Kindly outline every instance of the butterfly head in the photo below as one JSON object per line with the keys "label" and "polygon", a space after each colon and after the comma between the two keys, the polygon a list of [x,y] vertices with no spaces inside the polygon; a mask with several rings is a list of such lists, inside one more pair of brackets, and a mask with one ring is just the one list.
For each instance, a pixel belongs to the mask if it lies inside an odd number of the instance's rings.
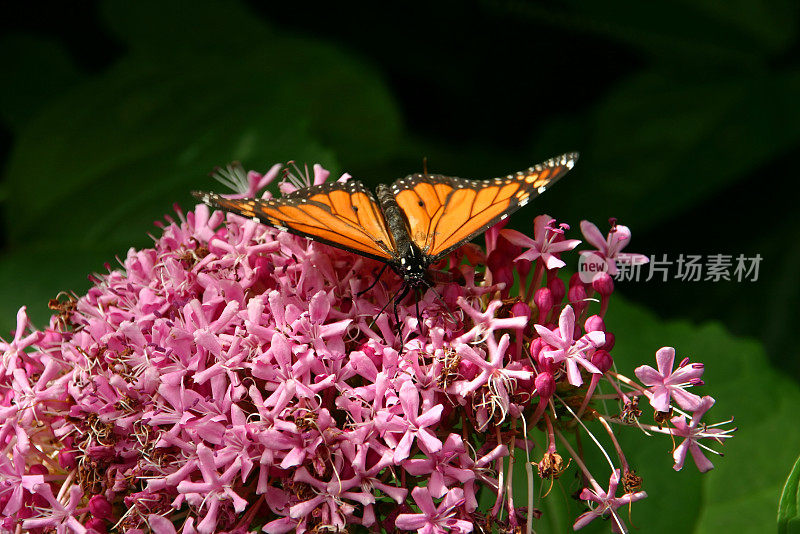
{"label": "butterfly head", "polygon": [[429,259],[414,243],[408,242],[406,246],[399,250],[398,258],[393,267],[403,278],[406,283],[412,286],[417,286],[427,283],[427,272],[429,264]]}

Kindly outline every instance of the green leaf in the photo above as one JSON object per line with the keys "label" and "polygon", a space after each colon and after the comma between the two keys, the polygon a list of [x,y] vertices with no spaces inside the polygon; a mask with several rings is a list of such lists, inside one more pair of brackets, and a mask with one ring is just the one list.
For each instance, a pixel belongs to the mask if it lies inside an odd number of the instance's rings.
{"label": "green leaf", "polygon": [[4,80],[0,87],[0,119],[13,130],[19,129],[36,113],[42,102],[50,99],[67,91],[79,81],[81,77],[65,50],[53,41],[24,34],[11,34],[0,38],[0,62],[3,66]]}
{"label": "green leaf", "polygon": [[530,17],[553,25],[600,35],[620,42],[647,53],[655,60],[673,62],[679,66],[709,64],[755,67],[771,55],[777,54],[791,46],[796,32],[796,5],[789,0],[742,0],[722,3],[711,0],[688,2],[637,2],[633,0],[616,0],[608,3],[572,1],[545,8],[533,3],[510,4],[508,8]]}
{"label": "green leaf", "polygon": [[[783,154],[789,154],[800,141],[800,108],[793,104],[800,89],[800,71],[748,77],[727,75],[712,81],[696,79],[678,80],[668,73],[652,70],[631,77],[617,87],[591,114],[587,137],[581,147],[581,159],[569,179],[560,184],[542,200],[558,207],[556,216],[566,220],[585,218],[599,222],[613,215],[623,223],[634,224],[637,232],[645,231],[662,221],[676,219],[689,209],[713,198],[715,193],[749,176]],[[551,137],[537,140],[535,146],[557,148],[553,143],[565,144],[565,135]],[[574,124],[562,119],[544,132],[574,131]],[[603,199],[593,203],[586,199]]]}
{"label": "green leaf", "polygon": [[800,458],[798,458],[793,467],[785,483],[781,496],[778,509],[778,530],[779,534],[786,534],[790,532],[800,532]]}

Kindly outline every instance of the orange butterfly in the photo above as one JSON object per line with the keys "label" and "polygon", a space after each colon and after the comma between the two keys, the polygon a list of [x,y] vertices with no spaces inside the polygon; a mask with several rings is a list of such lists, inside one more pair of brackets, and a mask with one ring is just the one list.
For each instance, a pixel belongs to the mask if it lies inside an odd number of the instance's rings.
{"label": "orange butterfly", "polygon": [[414,174],[395,181],[391,186],[379,185],[374,196],[360,181],[334,182],[302,188],[281,198],[269,199],[229,199],[214,193],[192,192],[195,196],[210,206],[245,216],[280,229],[383,262],[384,270],[388,266],[405,279],[404,292],[394,300],[398,302],[406,295],[410,287],[429,285],[426,275],[429,266],[499,222],[540,194],[573,167],[578,157],[578,153],[567,153],[506,177],[477,181],[439,175]]}

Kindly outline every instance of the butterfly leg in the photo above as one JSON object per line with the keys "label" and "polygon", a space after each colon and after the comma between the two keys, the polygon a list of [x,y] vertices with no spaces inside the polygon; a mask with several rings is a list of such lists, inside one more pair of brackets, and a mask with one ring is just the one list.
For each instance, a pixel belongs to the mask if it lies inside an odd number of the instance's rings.
{"label": "butterfly leg", "polygon": [[384,272],[388,266],[388,264],[383,264],[382,268],[381,268],[372,284],[364,290],[361,291],[356,294],[357,297],[360,297],[370,290],[377,284],[381,277]]}
{"label": "butterfly leg", "polygon": [[396,324],[400,333],[402,330],[399,318],[398,310],[398,306],[402,299],[408,294],[410,290],[410,286],[408,284],[404,284],[403,288],[400,291],[394,298],[394,313]]}
{"label": "butterfly leg", "polygon": [[421,336],[422,332],[423,324],[420,312],[419,305],[419,301],[423,295],[421,288],[415,286],[415,305],[416,315],[418,322],[418,330]]}

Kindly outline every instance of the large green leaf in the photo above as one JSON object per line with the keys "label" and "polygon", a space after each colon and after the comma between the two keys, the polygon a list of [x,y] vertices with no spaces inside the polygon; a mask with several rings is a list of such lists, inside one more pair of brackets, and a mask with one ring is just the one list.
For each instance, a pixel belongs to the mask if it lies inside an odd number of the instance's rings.
{"label": "large green leaf", "polygon": [[786,534],[792,532],[800,532],[800,457],[795,463],[787,479],[782,492],[778,510],[778,530],[779,534]]}
{"label": "large green leaf", "polygon": [[586,2],[572,0],[546,7],[533,3],[505,4],[508,8],[533,19],[569,29],[596,34],[621,42],[649,55],[658,61],[674,62],[682,66],[703,64],[734,65],[741,67],[754,67],[768,57],[781,52],[791,45],[796,33],[797,5],[789,0],[741,0],[721,3],[711,0],[672,2],[638,2],[634,0],[616,0],[612,2]]}
{"label": "large green leaf", "polygon": [[[800,108],[793,103],[800,90],[800,71],[746,77],[729,75],[711,80],[680,80],[667,73],[651,70],[631,77],[616,87],[585,120],[588,134],[582,145],[582,157],[572,176],[547,195],[569,219],[586,218],[601,221],[612,215],[634,226],[637,231],[645,231],[660,222],[675,219],[729,185],[744,179],[782,155],[790,153],[800,141]],[[567,143],[576,144],[574,119],[561,118],[543,132],[534,145],[553,151]]]}

